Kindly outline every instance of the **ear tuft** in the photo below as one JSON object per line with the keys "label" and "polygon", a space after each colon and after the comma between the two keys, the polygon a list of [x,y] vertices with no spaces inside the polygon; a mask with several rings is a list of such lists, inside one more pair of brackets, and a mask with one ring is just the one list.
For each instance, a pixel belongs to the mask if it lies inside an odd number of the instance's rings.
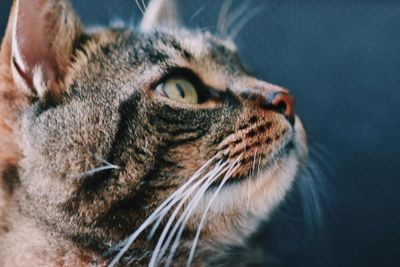
{"label": "ear tuft", "polygon": [[143,32],[150,31],[158,27],[162,27],[166,28],[171,29],[179,27],[180,22],[176,0],[152,0],[149,4],[143,17],[140,27]]}
{"label": "ear tuft", "polygon": [[11,45],[12,73],[15,85],[27,94],[37,97],[44,101],[55,101],[63,89],[63,81],[73,53],[75,41],[82,32],[79,22],[67,2],[62,0],[15,0],[13,12],[8,23],[12,23],[12,35]]}

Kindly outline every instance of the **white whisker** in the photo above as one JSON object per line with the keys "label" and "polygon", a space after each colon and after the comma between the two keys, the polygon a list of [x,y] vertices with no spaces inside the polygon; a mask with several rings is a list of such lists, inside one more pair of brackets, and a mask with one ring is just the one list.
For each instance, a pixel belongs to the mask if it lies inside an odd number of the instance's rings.
{"label": "white whisker", "polygon": [[138,8],[142,14],[143,16],[145,13],[145,11],[144,11],[142,6],[141,5],[138,0],[135,0],[135,2]]}
{"label": "white whisker", "polygon": [[240,32],[246,25],[249,22],[261,12],[265,9],[264,6],[258,6],[249,11],[246,15],[247,16],[243,16],[240,21],[236,24],[235,28],[232,29],[228,35],[229,35],[229,38],[233,40],[236,39],[236,38]]}
{"label": "white whisker", "polygon": [[178,205],[175,209],[180,209],[183,205],[184,203],[197,188],[207,179],[208,175],[200,179],[187,190],[181,194],[182,196],[181,198],[177,198],[177,199],[169,204],[159,215],[163,217],[159,217],[157,221],[154,225],[149,235],[148,239],[151,239],[155,233],[157,229],[163,218],[171,208],[174,205],[179,201]]}
{"label": "white whisker", "polygon": [[113,164],[105,160],[102,160],[102,164],[103,163],[106,165],[104,166],[97,167],[79,174],[78,178],[82,178],[86,177],[91,176],[96,173],[99,172],[106,170],[115,169],[121,169],[121,167]]}
{"label": "white whisker", "polygon": [[205,7],[203,6],[197,10],[190,18],[189,21],[191,21],[203,11]]}
{"label": "white whisker", "polygon": [[312,164],[315,164],[314,163],[321,168],[323,168],[325,172],[328,171],[331,175],[332,173],[333,175],[335,166],[331,163],[336,161],[336,160],[332,158],[329,152],[325,147],[319,144],[313,143],[309,148],[310,155],[309,157],[313,160]]}
{"label": "white whisker", "polygon": [[214,26],[205,26],[207,27],[203,27],[198,30],[201,31],[202,31],[202,32],[210,30],[216,27]]}
{"label": "white whisker", "polygon": [[219,33],[224,38],[227,33],[227,27],[226,22],[227,22],[226,18],[228,17],[228,13],[231,6],[232,6],[233,0],[225,0],[222,5],[220,11],[218,18],[217,24],[217,28]]}
{"label": "white whisker", "polygon": [[135,232],[134,232],[121,243],[122,248],[119,252],[113,259],[108,266],[109,267],[117,266],[116,265],[132,244],[142,232],[156,220],[158,215],[165,207],[169,203],[178,195],[182,193],[195,179],[199,177],[202,173],[219,155],[219,153],[203,164],[195,174],[185,183],[180,187],[157,208],[138,228]]}
{"label": "white whisker", "polygon": [[210,176],[210,177],[202,187],[198,191],[189,204],[186,209],[181,215],[176,224],[170,233],[168,238],[161,250],[163,255],[168,248],[169,245],[179,227],[178,233],[177,233],[169,254],[168,259],[165,266],[169,266],[171,263],[176,250],[180,242],[180,238],[187,223],[187,222],[207,190],[220,176],[222,174],[229,170],[228,164],[225,164],[224,168],[219,170],[218,172]]}
{"label": "white whisker", "polygon": [[144,1],[145,0],[141,0],[142,6],[144,11],[147,11],[147,7]]}
{"label": "white whisker", "polygon": [[103,163],[107,166],[114,167],[115,169],[119,169],[122,168],[118,166],[107,161],[108,160],[103,159],[102,162]]}
{"label": "white whisker", "polygon": [[[187,192],[192,192],[192,190],[187,190],[187,189],[192,182],[198,177],[205,168],[205,167],[209,165],[207,163],[210,163],[217,157],[215,156],[204,165],[200,170],[193,175],[191,179],[182,186],[179,190],[175,191],[176,192],[167,199],[171,199],[170,203],[164,203],[167,205],[164,205],[160,206],[160,211],[157,217],[159,217],[157,221],[154,225],[151,231],[148,236],[148,239],[151,239],[162,220],[165,215],[166,214],[167,214],[171,207],[174,205],[188,194]],[[205,177],[202,178],[190,187],[194,190],[203,180],[204,182]]]}
{"label": "white whisker", "polygon": [[80,174],[79,176],[80,178],[85,177],[91,176],[92,175],[98,172],[105,171],[103,170],[115,169],[119,169],[118,167],[112,166],[100,166],[102,167],[98,167],[85,172]]}
{"label": "white whisker", "polygon": [[250,5],[249,1],[247,0],[241,5],[237,8],[228,16],[227,20],[226,33],[228,37],[229,35],[230,29],[232,28],[233,24],[245,14],[248,9]]}
{"label": "white whisker", "polygon": [[[193,191],[189,191],[186,195],[185,199],[182,199],[180,203],[178,205],[174,210],[164,228],[163,232],[162,232],[154,250],[153,253],[152,257],[149,264],[149,267],[151,267],[155,266],[158,261],[162,256],[163,255],[159,256],[159,253],[170,228],[177,215],[189,196],[193,193]],[[222,165],[220,161],[215,168],[205,176],[206,177],[201,180],[203,181],[210,176],[210,177],[214,177],[216,175],[209,175],[216,171],[220,169],[224,166],[225,162]],[[193,189],[195,190],[197,187]]]}
{"label": "white whisker", "polygon": [[321,188],[321,183],[317,183],[317,177],[321,181],[324,176],[320,170],[317,165],[313,164],[312,160],[310,159],[306,169],[304,172],[303,176],[298,178],[299,187],[301,191],[301,195],[304,214],[306,220],[308,225],[319,227],[323,224],[323,213],[321,205],[321,201],[320,197],[323,192],[320,192]]}
{"label": "white whisker", "polygon": [[256,150],[253,157],[252,172],[252,176],[254,176],[255,172],[256,159],[257,155],[257,148]]}
{"label": "white whisker", "polygon": [[194,239],[193,242],[190,252],[188,260],[186,266],[188,267],[191,265],[198,242],[202,228],[209,210],[210,209],[213,202],[216,198],[220,191],[224,185],[239,166],[237,164],[238,160],[239,162],[239,157],[231,166],[227,173],[214,193],[208,203],[208,204],[203,213]]}

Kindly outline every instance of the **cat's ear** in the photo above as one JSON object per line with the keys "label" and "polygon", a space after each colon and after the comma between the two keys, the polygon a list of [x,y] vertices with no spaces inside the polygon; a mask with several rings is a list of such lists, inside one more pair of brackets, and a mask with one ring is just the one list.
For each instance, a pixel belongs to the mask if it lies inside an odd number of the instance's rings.
{"label": "cat's ear", "polygon": [[24,93],[38,98],[43,101],[55,101],[63,89],[63,81],[72,56],[75,42],[82,31],[78,20],[70,7],[68,2],[61,0],[15,0],[7,31],[12,31],[9,34],[11,53],[10,59],[11,69],[15,87],[24,91]]}
{"label": "cat's ear", "polygon": [[176,28],[180,26],[180,22],[176,0],[151,0],[144,14],[140,27],[142,31],[149,31],[155,28],[159,27],[163,27],[171,29],[172,28]]}

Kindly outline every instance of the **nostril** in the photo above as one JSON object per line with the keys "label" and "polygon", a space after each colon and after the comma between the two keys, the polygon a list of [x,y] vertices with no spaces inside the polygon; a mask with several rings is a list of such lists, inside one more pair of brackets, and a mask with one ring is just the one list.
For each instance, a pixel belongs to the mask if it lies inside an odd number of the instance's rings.
{"label": "nostril", "polygon": [[279,112],[283,114],[286,114],[287,106],[286,102],[284,101],[280,101],[275,105],[275,109]]}
{"label": "nostril", "polygon": [[284,115],[289,121],[293,126],[294,122],[295,115],[294,110],[294,98],[290,94],[283,92],[275,92],[266,97],[266,102],[261,105],[265,108],[272,109]]}

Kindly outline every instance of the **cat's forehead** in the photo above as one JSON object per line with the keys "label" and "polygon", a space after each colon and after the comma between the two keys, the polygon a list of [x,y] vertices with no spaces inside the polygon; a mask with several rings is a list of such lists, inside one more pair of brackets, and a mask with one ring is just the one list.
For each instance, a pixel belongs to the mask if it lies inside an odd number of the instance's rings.
{"label": "cat's forehead", "polygon": [[132,32],[124,37],[126,44],[134,50],[133,53],[138,53],[144,57],[139,59],[143,64],[154,70],[154,66],[161,68],[185,68],[190,69],[200,77],[204,82],[217,88],[225,88],[228,77],[246,75],[243,67],[238,59],[236,47],[232,41],[221,39],[208,32],[196,31],[191,31],[183,29],[177,30],[160,30],[148,33]]}
{"label": "cat's forehead", "polygon": [[163,44],[168,46],[174,44],[168,43],[171,41],[179,43],[181,47],[191,54],[194,58],[199,59],[210,56],[217,56],[219,52],[219,56],[228,56],[231,54],[236,54],[237,50],[235,44],[230,40],[221,39],[207,31],[202,31],[198,30],[194,31],[190,31],[185,29],[180,29],[178,30],[173,30],[161,31],[153,33],[156,36],[163,40]]}

